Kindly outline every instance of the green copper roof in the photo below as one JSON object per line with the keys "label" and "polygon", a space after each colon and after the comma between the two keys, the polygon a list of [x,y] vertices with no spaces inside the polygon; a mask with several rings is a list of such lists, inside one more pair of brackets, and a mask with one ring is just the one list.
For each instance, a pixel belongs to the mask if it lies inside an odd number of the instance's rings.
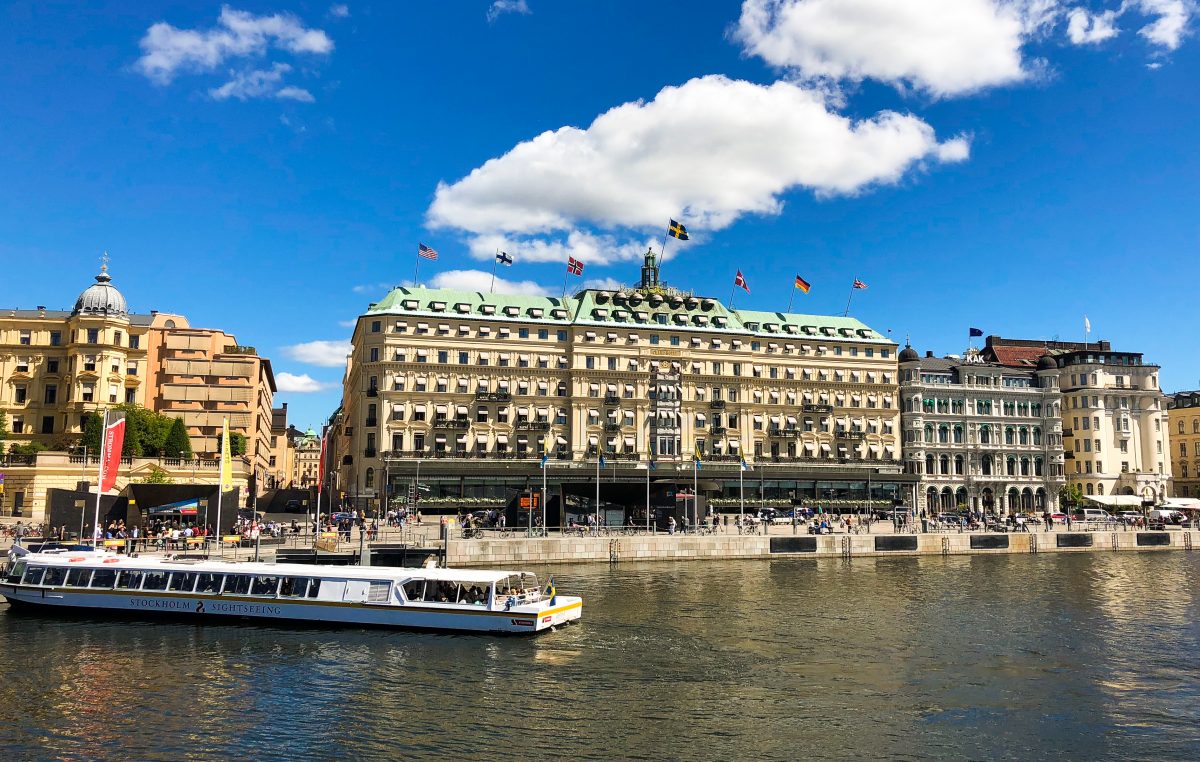
{"label": "green copper roof", "polygon": [[387,294],[381,301],[370,306],[364,318],[383,314],[420,316],[435,319],[463,318],[489,320],[504,320],[562,325],[569,324],[665,330],[707,331],[776,338],[782,341],[860,341],[892,344],[891,340],[854,318],[745,310],[730,310],[718,299],[672,291],[645,291],[628,288],[615,291],[594,289],[584,290],[569,298],[515,295],[417,287],[398,287]]}

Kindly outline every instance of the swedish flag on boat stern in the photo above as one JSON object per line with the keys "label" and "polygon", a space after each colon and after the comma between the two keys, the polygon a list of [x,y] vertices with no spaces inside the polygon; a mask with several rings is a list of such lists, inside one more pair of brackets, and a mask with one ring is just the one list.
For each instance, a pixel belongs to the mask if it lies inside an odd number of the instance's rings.
{"label": "swedish flag on boat stern", "polygon": [[544,597],[550,598],[549,603],[551,606],[556,605],[556,591],[553,576],[550,576],[544,592]]}

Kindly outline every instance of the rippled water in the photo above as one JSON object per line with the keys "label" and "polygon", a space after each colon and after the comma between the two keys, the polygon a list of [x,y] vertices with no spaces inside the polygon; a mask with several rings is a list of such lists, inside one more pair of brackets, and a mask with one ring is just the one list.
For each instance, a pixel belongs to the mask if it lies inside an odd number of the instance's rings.
{"label": "rippled water", "polygon": [[584,623],[533,639],[432,635],[379,630],[287,630],[244,625],[108,623],[13,614],[0,605],[0,745],[11,758],[242,758],[393,759],[441,756],[463,760],[568,756],[583,759],[1011,758],[1200,759],[1200,606],[1197,599],[1200,553],[1147,553],[730,562],[567,567],[554,570],[559,590],[585,596]]}

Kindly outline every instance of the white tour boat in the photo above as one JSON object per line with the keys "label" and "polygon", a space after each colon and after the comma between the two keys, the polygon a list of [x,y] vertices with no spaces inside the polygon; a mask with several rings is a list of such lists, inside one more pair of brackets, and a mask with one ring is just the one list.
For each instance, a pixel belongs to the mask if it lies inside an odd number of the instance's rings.
{"label": "white tour boat", "polygon": [[581,618],[582,598],[555,594],[552,578],[544,591],[533,573],[466,569],[373,567],[253,563],[124,556],[102,551],[15,552],[0,583],[0,593],[15,609],[78,610],[201,617],[232,617],[257,620],[477,632],[534,633]]}

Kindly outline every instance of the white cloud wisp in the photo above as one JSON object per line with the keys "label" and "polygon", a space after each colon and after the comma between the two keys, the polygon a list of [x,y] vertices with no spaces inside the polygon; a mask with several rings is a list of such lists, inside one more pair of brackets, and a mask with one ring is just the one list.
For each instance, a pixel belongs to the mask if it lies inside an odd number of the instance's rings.
{"label": "white cloud wisp", "polygon": [[280,372],[276,377],[276,387],[280,393],[314,393],[334,388],[338,385],[334,382],[320,382],[314,379],[307,374],[294,374],[287,372]]}
{"label": "white cloud wisp", "polygon": [[494,0],[487,11],[487,19],[489,23],[493,22],[500,16],[509,13],[514,13],[522,15],[529,15],[531,11],[528,6],[526,0]]}
{"label": "white cloud wisp", "polygon": [[287,357],[301,363],[323,367],[345,367],[346,359],[353,349],[350,341],[339,341],[317,340],[283,347],[282,352]]}
{"label": "white cloud wisp", "polygon": [[885,110],[859,122],[834,112],[821,92],[783,81],[767,86],[712,75],[661,90],[653,101],[625,103],[599,116],[585,129],[567,126],[540,135],[487,162],[456,183],[440,183],[426,217],[430,227],[465,231],[475,256],[489,258],[497,247],[533,261],[561,260],[564,250],[575,251],[591,243],[598,248],[618,247],[616,258],[633,259],[646,249],[623,233],[624,242],[587,231],[588,227],[606,230],[660,230],[672,216],[700,230],[721,229],[746,214],[777,214],[782,207],[781,195],[793,189],[808,189],[822,195],[851,195],[878,184],[895,183],[918,164],[963,161],[969,154],[969,143],[963,136],[940,142],[931,126],[915,116]]}
{"label": "white cloud wisp", "polygon": [[1118,31],[1114,23],[1119,12],[1110,10],[1094,14],[1082,8],[1075,8],[1069,11],[1067,33],[1071,42],[1076,45],[1097,44],[1116,36]]}
{"label": "white cloud wisp", "polygon": [[[491,287],[492,273],[480,270],[454,270],[437,273],[428,284],[434,288],[444,288],[487,293]],[[501,294],[547,296],[551,294],[552,290],[533,281],[512,281],[496,276],[494,291]]]}

